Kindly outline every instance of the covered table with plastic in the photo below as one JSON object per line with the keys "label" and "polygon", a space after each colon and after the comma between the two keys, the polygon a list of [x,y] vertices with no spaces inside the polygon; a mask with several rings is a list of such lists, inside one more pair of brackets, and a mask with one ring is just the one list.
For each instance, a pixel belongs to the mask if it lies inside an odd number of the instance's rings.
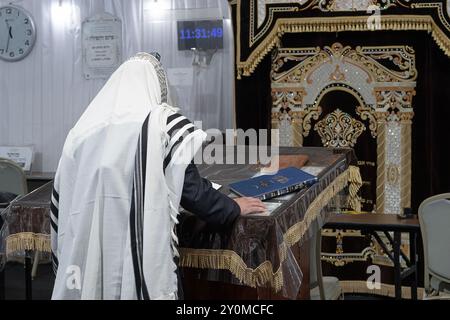
{"label": "covered table with plastic", "polygon": [[[179,264],[182,269],[184,294],[185,299],[219,299],[298,298],[309,299],[309,239],[320,230],[329,218],[344,208],[357,206],[357,192],[362,183],[358,169],[351,165],[356,162],[352,149],[298,148],[281,148],[280,155],[306,155],[310,159],[304,168],[318,175],[318,182],[312,186],[290,195],[268,201],[267,204],[271,212],[267,215],[258,215],[239,218],[230,230],[213,230],[194,215],[187,213],[182,214],[178,228],[178,234],[180,241],[180,255]],[[14,202],[2,213],[5,224],[2,229],[1,250],[5,258],[25,257],[27,277],[27,298],[31,299],[31,264],[36,252],[51,255],[50,224],[50,202],[52,191],[52,182],[28,195]],[[218,164],[214,165],[198,165],[201,175],[222,186],[221,192],[233,197],[228,187],[230,183],[249,178],[258,173],[261,168],[258,164]]]}
{"label": "covered table with plastic", "polygon": [[[178,232],[180,239],[181,252],[180,264],[183,268],[184,294],[186,299],[275,299],[279,298],[298,299],[309,299],[309,240],[318,233],[329,218],[345,208],[359,209],[357,193],[362,183],[358,168],[352,165],[357,162],[352,149],[304,148],[280,148],[280,155],[305,155],[310,158],[303,169],[317,175],[319,179],[315,185],[292,194],[266,202],[271,214],[240,217],[231,230],[213,230],[194,215],[186,214],[181,221]],[[231,165],[222,164],[218,165],[200,165],[199,170],[202,176],[223,186],[220,191],[228,195],[233,196],[228,187],[230,183],[250,178],[260,171],[261,165]]]}

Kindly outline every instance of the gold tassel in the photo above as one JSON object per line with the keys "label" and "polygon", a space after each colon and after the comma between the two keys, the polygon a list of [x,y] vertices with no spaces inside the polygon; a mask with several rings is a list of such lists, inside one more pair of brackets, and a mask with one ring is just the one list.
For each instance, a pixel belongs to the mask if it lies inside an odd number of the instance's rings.
{"label": "gold tassel", "polygon": [[242,258],[233,251],[223,250],[182,249],[180,249],[181,257],[180,262],[180,266],[190,268],[221,270],[229,270],[241,283],[254,288],[267,286],[268,287],[272,287],[277,293],[281,290],[283,282],[281,267],[273,274],[273,266],[270,261],[266,261],[255,269],[248,268]]}
{"label": "gold tassel", "polygon": [[[368,294],[395,298],[395,286],[381,283],[381,289],[369,289],[365,281],[340,281],[343,292],[349,294],[349,293]],[[411,299],[411,288],[409,287],[402,286],[402,297],[407,299]],[[418,288],[418,297],[419,301],[424,294],[424,288]]]}
{"label": "gold tassel", "polygon": [[361,202],[359,198],[358,193],[363,184],[362,177],[361,179],[360,171],[359,167],[355,166],[350,166],[348,170],[349,170],[349,205],[353,210],[357,212],[361,212]]}
{"label": "gold tassel", "polygon": [[30,251],[51,252],[51,243],[50,236],[45,234],[25,233],[20,233],[18,234],[11,235],[6,238],[6,252],[7,256],[8,256],[17,252]]}

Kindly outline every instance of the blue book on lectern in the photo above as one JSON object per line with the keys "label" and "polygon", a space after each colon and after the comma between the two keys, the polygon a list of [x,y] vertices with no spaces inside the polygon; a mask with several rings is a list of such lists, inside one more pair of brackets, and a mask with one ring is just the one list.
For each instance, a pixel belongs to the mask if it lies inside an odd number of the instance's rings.
{"label": "blue book on lectern", "polygon": [[302,170],[294,167],[290,167],[285,169],[279,170],[277,174],[260,176],[228,185],[231,191],[243,197],[254,197],[262,200],[266,200],[299,190],[305,187],[309,187],[317,182],[317,177],[309,174]]}

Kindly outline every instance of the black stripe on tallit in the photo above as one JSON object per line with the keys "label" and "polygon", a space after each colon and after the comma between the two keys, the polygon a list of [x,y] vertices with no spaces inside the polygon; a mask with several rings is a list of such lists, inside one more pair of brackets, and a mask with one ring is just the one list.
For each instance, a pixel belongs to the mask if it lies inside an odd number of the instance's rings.
{"label": "black stripe on tallit", "polygon": [[54,219],[50,219],[51,226],[55,233],[58,233],[58,225],[52,220]]}
{"label": "black stripe on tallit", "polygon": [[142,217],[142,165],[141,158],[142,154],[141,143],[141,135],[139,138],[139,143],[135,160],[134,183],[134,195],[135,207],[134,205],[135,213],[135,223],[136,259],[138,278],[140,283],[138,288],[139,292],[139,299],[140,301],[143,297],[142,287],[143,279],[142,263],[143,247],[142,240],[143,236]]}
{"label": "black stripe on tallit", "polygon": [[144,123],[142,129],[138,144],[135,160],[135,166],[133,186],[132,203],[130,211],[130,232],[132,256],[137,295],[138,299],[150,300],[150,298],[144,276],[143,271],[143,241],[144,203],[145,187],[146,167],[148,135],[148,126],[149,116]]}
{"label": "black stripe on tallit", "polygon": [[[142,192],[140,193],[141,197],[141,208],[142,210],[140,216],[140,221],[141,227],[140,232],[141,248],[140,246],[141,262],[141,272],[143,269],[143,233],[144,211],[144,205],[146,182],[147,147],[148,145],[148,127],[150,115],[149,115],[144,123],[142,130],[141,139],[141,165],[142,169],[141,174]],[[150,300],[150,297],[146,283],[144,275],[142,273],[142,290],[144,300]]]}
{"label": "black stripe on tallit", "polygon": [[181,117],[182,117],[182,115],[177,113],[174,114],[168,117],[167,122],[167,126],[168,126],[175,120]]}
{"label": "black stripe on tallit", "polygon": [[135,281],[136,289],[138,300],[141,300],[141,274],[139,269],[138,254],[136,236],[136,220],[135,215],[136,217],[135,206],[135,189],[133,185],[133,192],[131,204],[130,215],[130,232],[131,248],[133,265]]}
{"label": "black stripe on tallit", "polygon": [[55,268],[57,269],[59,265],[59,263],[58,259],[54,253],[52,251],[52,260],[54,268],[55,270]]}
{"label": "black stripe on tallit", "polygon": [[55,200],[59,203],[59,195],[57,191],[56,192],[55,188],[53,188],[52,194]]}
{"label": "black stripe on tallit", "polygon": [[57,220],[59,217],[59,210],[56,205],[53,201],[51,201],[50,208],[52,214]]}
{"label": "black stripe on tallit", "polygon": [[182,129],[184,127],[190,124],[193,124],[187,119],[183,119],[185,120],[182,120],[171,128],[167,133],[170,137],[172,139],[175,133],[176,136],[177,131]]}
{"label": "black stripe on tallit", "polygon": [[145,186],[146,180],[145,178],[146,176],[147,153],[148,135],[148,127],[150,115],[149,115],[145,121],[143,125],[141,137],[141,148],[142,152],[141,154],[142,162],[141,160],[142,169],[142,173],[141,178],[142,176],[143,195],[145,194],[145,190],[146,184]]}
{"label": "black stripe on tallit", "polygon": [[174,145],[172,147],[166,158],[164,160],[163,168],[164,172],[165,172],[172,159],[172,156],[175,152],[178,146],[191,134],[197,130],[195,127],[190,127],[192,128],[187,129]]}
{"label": "black stripe on tallit", "polygon": [[[52,231],[56,234],[56,238],[58,234],[58,225],[57,221],[59,216],[59,195],[55,188],[53,186],[52,194],[53,196],[51,200],[50,207],[51,214],[50,221]],[[59,262],[57,258],[55,253],[52,247],[52,264],[54,273],[56,276],[58,270]],[[56,219],[56,221],[53,220]]]}

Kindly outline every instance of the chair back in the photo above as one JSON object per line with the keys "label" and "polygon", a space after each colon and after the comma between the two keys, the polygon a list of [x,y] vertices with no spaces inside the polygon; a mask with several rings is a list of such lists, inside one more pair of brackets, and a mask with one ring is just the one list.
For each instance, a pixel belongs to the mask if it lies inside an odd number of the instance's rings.
{"label": "chair back", "polygon": [[27,186],[26,177],[24,172],[18,165],[11,161],[6,159],[0,158],[0,192],[6,192],[11,193],[17,195],[23,195],[27,194]]}
{"label": "chair back", "polygon": [[423,241],[424,251],[425,275],[425,288],[427,291],[430,287],[429,276],[433,276],[444,282],[450,283],[450,254],[449,250],[450,246],[450,193],[446,193],[429,198],[422,202],[419,208],[419,217]]}

